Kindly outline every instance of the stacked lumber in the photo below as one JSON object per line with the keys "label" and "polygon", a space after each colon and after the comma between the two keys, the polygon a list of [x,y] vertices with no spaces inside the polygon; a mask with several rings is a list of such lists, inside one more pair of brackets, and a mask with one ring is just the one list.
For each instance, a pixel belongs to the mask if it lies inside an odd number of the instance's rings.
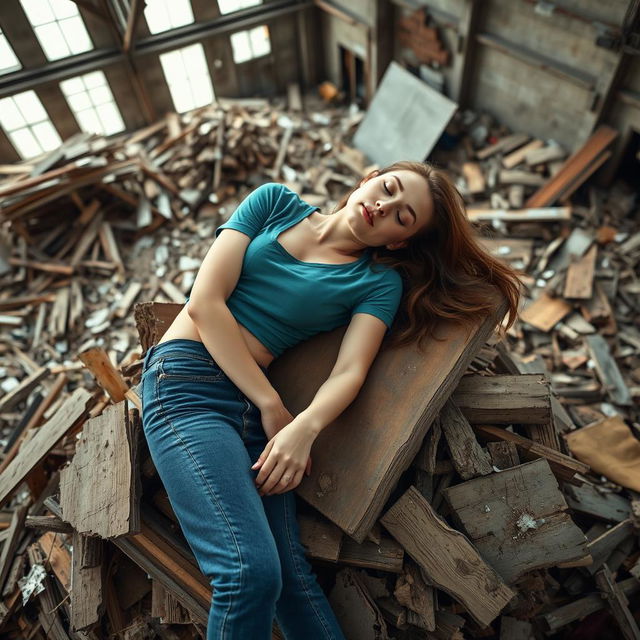
{"label": "stacked lumber", "polygon": [[[640,611],[640,552],[637,543],[640,446],[635,435],[639,422],[640,371],[637,290],[640,244],[634,200],[617,184],[608,194],[589,186],[589,204],[566,203],[570,217],[499,222],[483,241],[489,250],[526,272],[527,295],[522,316],[503,342],[492,331],[501,316],[481,319],[470,334],[444,322],[423,352],[412,346],[381,351],[359,397],[315,442],[313,473],[298,487],[301,539],[349,639],[413,639],[586,637],[586,633],[640,638],[635,617]],[[180,530],[142,435],[137,391],[144,352],[159,340],[179,310],[215,229],[247,191],[262,180],[285,179],[310,201],[328,208],[364,169],[365,160],[348,146],[354,116],[339,110],[294,115],[262,102],[217,104],[184,117],[170,116],[150,129],[107,142],[89,139],[92,168],[68,167],[77,155],[57,160],[31,177],[14,171],[0,189],[25,184],[11,193],[7,221],[8,257],[0,299],[9,320],[0,339],[0,412],[4,449],[0,465],[0,633],[6,638],[204,637],[211,592]],[[338,329],[295,347],[270,367],[270,378],[294,414],[306,404],[331,368],[342,334]],[[202,167],[182,162],[210,149],[212,131],[224,123],[222,162],[203,160],[205,185],[199,185]],[[104,271],[89,262],[110,263],[100,225],[109,222],[123,268]],[[90,171],[151,157],[154,177],[138,165],[89,176]],[[485,158],[492,163],[517,149],[505,141]],[[138,203],[146,197],[151,207],[151,222],[139,226]],[[523,185],[523,196],[552,181],[547,158],[540,185]],[[33,196],[55,188],[58,195],[29,208]],[[180,192],[191,188],[205,198],[188,203]],[[39,269],[33,262],[65,267],[67,272]],[[255,151],[271,136],[271,153]],[[91,223],[98,229],[91,240],[82,239]],[[55,332],[52,317],[68,321]],[[130,202],[104,186],[130,194]],[[138,143],[144,152],[126,155]],[[218,165],[218,189],[212,189]]]}

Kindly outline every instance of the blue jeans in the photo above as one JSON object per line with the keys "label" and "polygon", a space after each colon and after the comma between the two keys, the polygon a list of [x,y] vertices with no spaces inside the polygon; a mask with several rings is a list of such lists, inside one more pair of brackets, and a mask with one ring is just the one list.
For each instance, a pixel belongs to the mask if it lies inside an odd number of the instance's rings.
{"label": "blue jeans", "polygon": [[207,640],[270,640],[274,615],[287,640],[344,639],[336,618],[305,557],[296,519],[294,492],[261,497],[255,485],[256,472],[250,469],[267,443],[258,408],[228,379],[200,341],[174,339],[150,348],[145,357],[141,384],[143,429],[151,455],[185,537],[204,575],[209,578],[213,593],[207,628]]}

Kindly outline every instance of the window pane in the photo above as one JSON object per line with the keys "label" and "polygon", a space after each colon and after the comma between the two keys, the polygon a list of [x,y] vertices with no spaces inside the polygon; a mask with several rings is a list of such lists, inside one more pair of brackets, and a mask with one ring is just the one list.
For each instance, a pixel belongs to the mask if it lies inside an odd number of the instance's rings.
{"label": "window pane", "polygon": [[170,18],[162,0],[148,0],[144,13],[147,23],[150,32],[153,34],[168,30],[171,28]]}
{"label": "window pane", "polygon": [[183,51],[183,60],[187,70],[189,77],[208,76],[208,71],[203,48],[201,44],[197,44],[192,46],[186,47]]}
{"label": "window pane", "polygon": [[173,0],[167,3],[167,9],[170,19],[171,25],[173,28],[193,23],[194,21],[190,0]]}
{"label": "window pane", "polygon": [[107,102],[112,101],[113,97],[108,87],[104,86],[89,90],[90,91],[91,100],[94,105],[98,105]]}
{"label": "window pane", "polygon": [[246,31],[231,34],[231,40],[234,62],[239,63],[243,62],[251,58],[251,53],[248,36]]}
{"label": "window pane", "polygon": [[75,3],[68,0],[49,0],[49,3],[53,12],[55,16],[58,20],[78,15],[79,12]]}
{"label": "window pane", "polygon": [[30,90],[13,96],[16,104],[26,121],[30,124],[44,120],[48,120],[48,116],[35,92]]}
{"label": "window pane", "polygon": [[0,73],[7,73],[21,68],[21,65],[5,36],[0,32]]}
{"label": "window pane", "polygon": [[262,0],[218,0],[218,6],[221,14],[225,14],[229,13],[245,8],[258,5],[262,3]]}
{"label": "window pane", "polygon": [[166,78],[169,84],[175,79],[179,79],[185,71],[184,65],[179,50],[160,55],[160,59]]}
{"label": "window pane", "polygon": [[81,77],[84,84],[87,89],[103,86],[107,84],[106,77],[102,71],[95,71],[83,75]]}
{"label": "window pane", "polygon": [[121,116],[114,102],[100,105],[97,108],[98,115],[103,125],[104,134],[109,135],[121,131],[125,128]]}
{"label": "window pane", "polygon": [[190,110],[195,106],[188,84],[186,90],[180,90],[173,86],[169,86],[176,111],[179,113]]}
{"label": "window pane", "polygon": [[54,60],[69,56],[70,51],[57,23],[52,22],[48,24],[36,27],[35,31],[41,46],[48,60]]}
{"label": "window pane", "polygon": [[90,108],[76,113],[76,118],[81,129],[86,132],[91,133],[103,133],[103,128],[94,108]]}
{"label": "window pane", "polygon": [[88,108],[92,106],[91,101],[87,92],[83,90],[83,92],[68,97],[67,100],[71,108],[75,112],[80,111]]}
{"label": "window pane", "polygon": [[213,93],[210,84],[200,81],[202,82],[196,82],[192,84],[192,90],[193,90],[195,106],[201,106],[209,104],[213,101]]}
{"label": "window pane", "polygon": [[84,85],[82,81],[81,77],[75,77],[60,82],[60,87],[63,92],[67,97],[74,94],[84,91]]}
{"label": "window pane", "polygon": [[21,0],[21,3],[27,17],[32,26],[35,26],[54,21],[55,17],[48,4],[46,1],[38,0]]}
{"label": "window pane", "polygon": [[91,50],[93,46],[83,22],[79,16],[67,19],[58,22],[65,37],[70,50],[74,55],[85,51]]}
{"label": "window pane", "polygon": [[61,140],[57,132],[53,127],[50,121],[47,121],[36,124],[31,127],[32,131],[45,151],[49,151],[57,148],[61,144]]}
{"label": "window pane", "polygon": [[13,99],[11,98],[5,98],[0,101],[0,123],[6,131],[11,131],[25,126],[26,122],[22,116]]}
{"label": "window pane", "polygon": [[23,159],[26,159],[42,153],[42,149],[29,129],[24,128],[15,131],[9,134],[11,140],[16,149]]}
{"label": "window pane", "polygon": [[261,26],[250,30],[249,34],[251,41],[251,46],[253,53],[253,57],[257,57],[268,54],[270,51],[270,45],[268,29],[266,26]]}

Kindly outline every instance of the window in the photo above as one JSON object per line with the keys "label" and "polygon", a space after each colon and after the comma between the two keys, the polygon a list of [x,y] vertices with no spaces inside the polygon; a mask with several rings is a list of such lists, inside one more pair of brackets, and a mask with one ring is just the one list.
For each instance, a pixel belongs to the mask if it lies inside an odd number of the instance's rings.
{"label": "window", "polygon": [[148,0],[144,12],[150,33],[154,34],[195,22],[190,2],[190,0]]}
{"label": "window", "polygon": [[221,14],[226,14],[261,4],[263,0],[218,0],[218,6]]}
{"label": "window", "polygon": [[23,159],[27,159],[58,147],[61,143],[61,139],[52,124],[41,102],[33,90],[29,90],[0,100],[0,123],[5,130],[14,146]]}
{"label": "window", "polygon": [[125,127],[123,121],[105,77],[103,71],[96,71],[60,82],[60,86],[82,130],[89,133],[95,133],[110,135],[122,131]]}
{"label": "window", "polygon": [[234,62],[241,63],[270,53],[270,43],[268,27],[263,25],[249,30],[235,33],[231,35],[231,40]]}
{"label": "window", "polygon": [[160,59],[167,83],[169,87],[176,111],[180,113],[212,102],[214,98],[214,93],[202,45],[198,43],[184,48],[160,55]]}
{"label": "window", "polygon": [[42,48],[48,60],[55,60],[84,52],[94,48],[75,3],[70,0],[20,0],[26,15],[34,30]]}
{"label": "window", "polygon": [[3,33],[0,27],[0,74],[9,73],[19,69],[22,67],[6,37]]}

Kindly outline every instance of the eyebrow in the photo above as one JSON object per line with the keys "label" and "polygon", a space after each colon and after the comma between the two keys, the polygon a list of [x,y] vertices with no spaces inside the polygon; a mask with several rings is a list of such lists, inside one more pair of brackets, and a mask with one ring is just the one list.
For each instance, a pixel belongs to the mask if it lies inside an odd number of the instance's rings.
{"label": "eyebrow", "polygon": [[[418,220],[415,212],[411,206],[411,205],[407,204],[407,207],[414,220],[414,224]],[[392,174],[392,177],[396,179],[397,180],[400,191],[404,192],[404,188],[402,183],[398,176]]]}

